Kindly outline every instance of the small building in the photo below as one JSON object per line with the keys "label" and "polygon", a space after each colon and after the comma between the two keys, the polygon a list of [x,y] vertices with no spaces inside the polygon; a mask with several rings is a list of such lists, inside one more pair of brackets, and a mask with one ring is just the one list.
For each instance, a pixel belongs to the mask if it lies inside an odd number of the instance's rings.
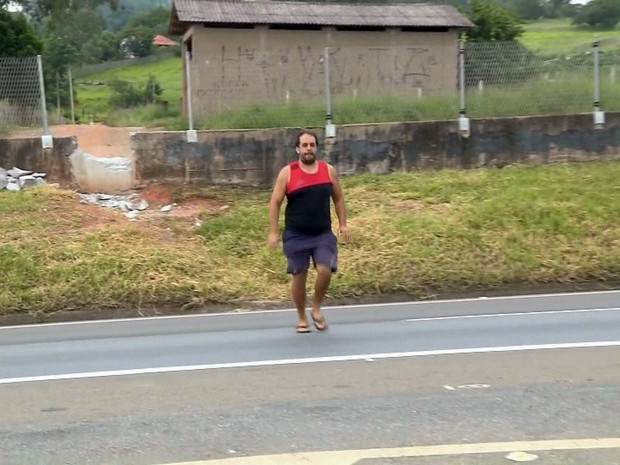
{"label": "small building", "polygon": [[153,39],[152,44],[159,47],[171,47],[178,46],[179,44],[173,40],[159,34],[158,34],[153,37]]}
{"label": "small building", "polygon": [[[190,71],[193,115],[198,118],[243,104],[258,102],[290,102],[324,98],[326,85],[326,56],[328,60],[330,89],[333,98],[349,98],[393,92],[418,94],[457,89],[458,35],[460,29],[473,27],[472,23],[452,6],[443,4],[415,3],[371,4],[302,2],[253,0],[173,0],[169,30],[169,34],[182,35],[183,72]],[[184,102],[188,91],[184,89]]]}

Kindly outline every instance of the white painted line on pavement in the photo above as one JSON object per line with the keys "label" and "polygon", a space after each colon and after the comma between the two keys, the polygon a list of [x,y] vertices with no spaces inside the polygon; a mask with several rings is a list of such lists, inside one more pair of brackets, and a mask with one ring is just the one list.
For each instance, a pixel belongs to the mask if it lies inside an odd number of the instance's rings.
{"label": "white painted line on pavement", "polygon": [[554,451],[587,450],[620,448],[620,438],[594,438],[592,439],[570,439],[504,442],[416,446],[395,448],[383,448],[352,450],[308,452],[230,458],[167,464],[168,465],[352,465],[361,460],[370,459],[406,458],[501,453],[516,451]]}
{"label": "white painted line on pavement", "polygon": [[[326,310],[345,309],[377,307],[389,307],[407,305],[428,305],[470,302],[500,301],[504,300],[527,299],[558,297],[590,295],[592,296],[618,293],[620,297],[620,290],[607,290],[605,291],[591,291],[519,295],[484,297],[453,299],[429,300],[409,301],[367,304],[358,304],[327,306],[322,309]],[[198,318],[223,316],[238,315],[249,315],[292,312],[297,310],[291,308],[284,309],[264,310],[235,311],[215,313],[203,313],[187,315],[171,315],[109,319],[46,323],[28,324],[20,325],[0,326],[0,330],[6,330],[22,328],[31,328],[57,326],[67,326],[97,324],[105,323],[110,324],[123,322],[177,319]]]}
{"label": "white painted line on pavement", "polygon": [[531,345],[492,347],[465,348],[419,351],[409,352],[365,354],[337,356],[315,357],[296,359],[281,359],[198,365],[160,367],[120,370],[75,373],[22,377],[0,378],[0,384],[13,384],[29,382],[79,379],[105,377],[154,374],[221,369],[247,368],[272,366],[351,361],[358,361],[413,357],[448,355],[475,354],[539,350],[608,347],[620,346],[620,341],[595,341],[587,342]]}
{"label": "white painted line on pavement", "polygon": [[489,314],[465,315],[446,316],[430,317],[414,318],[403,320],[409,322],[435,321],[446,320],[472,319],[483,318],[510,317],[529,316],[533,316],[549,314],[559,314],[582,313],[597,312],[620,311],[620,307],[613,307],[609,308],[577,309],[564,310],[546,311],[518,312]]}

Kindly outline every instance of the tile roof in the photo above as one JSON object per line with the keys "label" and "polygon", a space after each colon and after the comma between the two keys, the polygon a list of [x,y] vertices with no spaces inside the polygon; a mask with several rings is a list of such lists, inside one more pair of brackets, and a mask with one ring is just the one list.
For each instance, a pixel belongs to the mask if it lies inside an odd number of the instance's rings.
{"label": "tile roof", "polygon": [[170,34],[181,34],[193,23],[218,24],[260,24],[379,27],[474,27],[472,23],[453,6],[445,4],[416,3],[365,4],[341,3],[317,3],[291,1],[247,0],[173,0],[172,12],[169,28]]}
{"label": "tile roof", "polygon": [[162,46],[174,46],[178,45],[178,43],[162,35],[159,35],[159,34],[154,36],[153,41],[152,40],[153,45]]}

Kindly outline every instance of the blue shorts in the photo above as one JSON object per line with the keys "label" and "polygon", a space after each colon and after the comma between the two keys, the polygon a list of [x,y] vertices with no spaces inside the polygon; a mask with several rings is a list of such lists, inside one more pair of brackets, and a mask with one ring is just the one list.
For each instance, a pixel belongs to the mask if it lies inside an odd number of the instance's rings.
{"label": "blue shorts", "polygon": [[283,251],[287,259],[287,273],[296,274],[308,270],[311,257],[315,267],[319,264],[329,266],[332,272],[337,272],[337,238],[331,230],[315,235],[310,235],[284,230],[282,235],[283,245]]}

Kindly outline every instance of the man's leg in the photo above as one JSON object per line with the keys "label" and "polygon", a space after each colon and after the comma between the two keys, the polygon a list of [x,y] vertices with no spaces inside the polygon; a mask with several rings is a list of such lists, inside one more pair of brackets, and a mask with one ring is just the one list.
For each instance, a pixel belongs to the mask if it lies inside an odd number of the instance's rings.
{"label": "man's leg", "polygon": [[316,264],[316,271],[317,274],[315,283],[314,296],[312,308],[312,314],[313,318],[318,325],[318,329],[324,329],[326,325],[322,318],[321,311],[321,305],[330,283],[332,271],[330,266],[322,264]]}
{"label": "man's leg", "polygon": [[308,326],[308,322],[305,308],[306,300],[306,284],[308,271],[307,270],[299,272],[292,275],[292,282],[291,286],[292,294],[292,298],[298,313],[298,327],[303,326]]}
{"label": "man's leg", "polygon": [[338,266],[337,239],[333,233],[330,231],[321,235],[318,241],[318,245],[313,251],[312,257],[314,262],[317,275],[315,283],[315,290],[312,309],[312,316],[316,327],[320,330],[327,328],[327,324],[321,313],[321,305],[325,296],[331,280],[332,273],[337,271]]}
{"label": "man's leg", "polygon": [[291,289],[292,299],[297,311],[298,316],[297,321],[297,331],[303,333],[310,332],[305,308],[306,300],[306,286],[309,263],[310,263],[310,250],[304,242],[303,239],[290,234],[285,231],[283,235],[283,250],[287,258],[287,272],[292,275]]}

